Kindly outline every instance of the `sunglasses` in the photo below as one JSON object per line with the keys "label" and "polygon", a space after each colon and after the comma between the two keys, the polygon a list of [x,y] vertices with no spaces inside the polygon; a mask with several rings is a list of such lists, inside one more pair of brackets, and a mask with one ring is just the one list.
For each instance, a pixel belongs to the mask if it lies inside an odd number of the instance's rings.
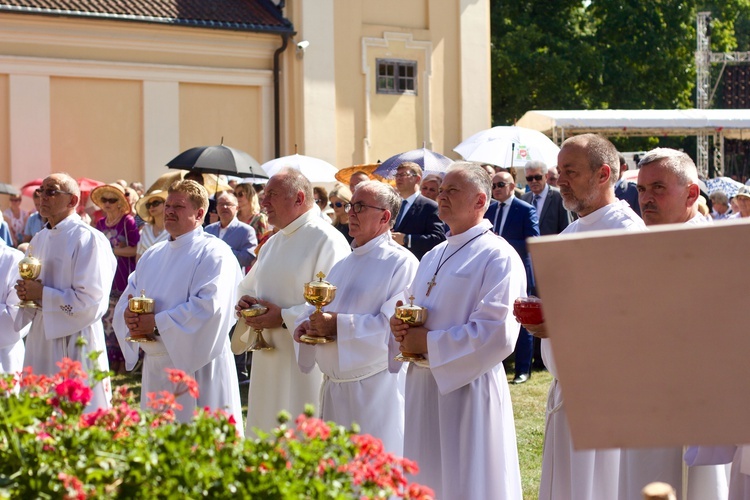
{"label": "sunglasses", "polygon": [[21,200],[21,198],[10,198],[10,202],[20,202]]}
{"label": "sunglasses", "polygon": [[40,196],[52,197],[57,195],[58,194],[66,194],[71,195],[72,193],[56,189],[46,188],[48,189],[36,189],[34,192]]}
{"label": "sunglasses", "polygon": [[344,203],[340,202],[331,202],[330,205],[331,208],[340,208],[344,206]]}
{"label": "sunglasses", "polygon": [[526,181],[529,182],[536,181],[540,181],[545,177],[541,174],[538,174],[534,175],[526,176]]}
{"label": "sunglasses", "polygon": [[506,187],[509,183],[501,181],[500,182],[494,183],[492,183],[492,189],[501,188],[502,188]]}
{"label": "sunglasses", "polygon": [[401,179],[415,176],[415,174],[413,173],[399,173],[394,176],[397,179]]}
{"label": "sunglasses", "polygon": [[145,205],[146,209],[150,209],[150,208],[158,206],[163,204],[165,202],[164,201],[160,199],[158,199],[145,203]]}
{"label": "sunglasses", "polygon": [[235,197],[240,198],[244,197],[245,195],[245,193],[240,191],[236,192],[234,192]]}
{"label": "sunglasses", "polygon": [[100,200],[101,203],[110,204],[114,204],[118,202],[119,200],[116,198],[109,198],[101,197]]}

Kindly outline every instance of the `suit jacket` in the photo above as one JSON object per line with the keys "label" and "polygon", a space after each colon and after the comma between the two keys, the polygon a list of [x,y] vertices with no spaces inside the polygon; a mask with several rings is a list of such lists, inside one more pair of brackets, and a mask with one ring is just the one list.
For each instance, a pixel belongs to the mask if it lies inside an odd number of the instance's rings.
{"label": "suit jacket", "polygon": [[623,178],[620,178],[615,185],[615,194],[618,199],[627,201],[631,208],[640,216],[641,214],[639,202],[639,197],[636,184]]}
{"label": "suit jacket", "polygon": [[509,210],[501,233],[498,233],[502,218],[500,216],[495,224],[495,217],[500,206],[500,202],[492,201],[485,214],[485,218],[493,222],[493,231],[503,237],[517,252],[523,261],[527,277],[527,289],[530,294],[535,293],[535,282],[532,270],[531,258],[529,254],[526,242],[527,238],[540,236],[539,225],[535,207],[511,195],[506,204],[505,210]]}
{"label": "suit jacket", "polygon": [[410,246],[407,246],[417,258],[421,260],[422,256],[445,239],[445,233],[443,224],[438,215],[438,207],[436,202],[419,194],[398,225],[394,227],[393,231],[402,233],[406,236],[410,237],[411,241]]}
{"label": "suit jacket", "polygon": [[[560,234],[572,221],[572,215],[563,207],[562,198],[559,189],[550,186],[541,211],[538,215],[540,235]],[[522,198],[525,202],[533,205],[533,193],[529,191]]]}
{"label": "suit jacket", "polygon": [[[228,226],[222,240],[229,245],[233,253],[238,260],[241,267],[245,268],[249,266],[255,258],[254,251],[258,243],[256,233],[253,227],[240,221],[235,217]],[[221,227],[221,222],[216,222],[205,227],[206,232],[218,237]]]}

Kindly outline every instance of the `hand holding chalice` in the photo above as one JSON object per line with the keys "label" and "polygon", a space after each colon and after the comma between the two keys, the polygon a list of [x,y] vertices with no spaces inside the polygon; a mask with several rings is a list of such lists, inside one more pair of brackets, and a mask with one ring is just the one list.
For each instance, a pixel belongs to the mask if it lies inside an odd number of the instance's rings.
{"label": "hand holding chalice", "polygon": [[[130,312],[137,314],[153,314],[154,312],[155,301],[152,299],[145,296],[145,290],[141,290],[141,297],[131,297],[128,304]],[[153,333],[134,333],[131,331],[126,338],[127,341],[137,343],[142,343],[155,342],[156,339]]]}
{"label": "hand holding chalice", "polygon": [[[423,326],[427,318],[427,309],[423,307],[414,304],[414,295],[409,297],[410,304],[396,307],[395,317],[399,319],[410,326]],[[402,351],[401,353],[394,358],[396,361],[405,362],[413,362],[422,366],[428,366],[426,358],[421,354]]]}
{"label": "hand holding chalice", "polygon": [[[32,256],[31,251],[32,249],[30,245],[26,255],[19,263],[19,274],[23,280],[36,280],[39,276],[41,272],[41,262],[36,258]],[[40,306],[32,300],[24,300],[19,303],[19,307],[26,308],[39,308]]]}
{"label": "hand holding chalice", "polygon": [[[275,348],[264,339],[262,329],[254,329],[256,336],[254,340],[247,349],[247,351],[273,350]],[[244,318],[260,316],[268,312],[268,307],[262,305],[257,303],[249,307],[240,311],[241,316]],[[250,334],[248,332],[244,332],[242,336]]]}
{"label": "hand holding chalice", "polygon": [[[304,286],[304,297],[309,304],[315,306],[316,310],[314,314],[322,314],[322,307],[329,304],[334,300],[336,292],[336,287],[324,280],[326,274],[319,272],[316,276],[320,280],[308,282]],[[304,334],[300,336],[300,341],[309,344],[320,344],[334,342],[336,337],[324,336],[316,336]]]}

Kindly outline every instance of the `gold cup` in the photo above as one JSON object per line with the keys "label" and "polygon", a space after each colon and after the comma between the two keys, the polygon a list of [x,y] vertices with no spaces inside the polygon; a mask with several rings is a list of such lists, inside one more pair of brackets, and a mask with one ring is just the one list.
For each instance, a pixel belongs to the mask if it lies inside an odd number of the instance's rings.
{"label": "gold cup", "polygon": [[[25,280],[36,280],[39,276],[41,272],[41,261],[38,259],[32,256],[31,252],[32,248],[29,246],[26,256],[18,263],[20,277]],[[40,306],[35,302],[31,300],[24,300],[19,303],[19,307],[28,308],[39,308]]]}
{"label": "gold cup", "polygon": [[[154,312],[155,300],[145,296],[145,290],[141,290],[141,297],[133,297],[129,299],[129,310],[134,313],[139,314],[150,314]],[[125,339],[130,342],[139,343],[155,342],[156,338],[151,334],[136,334],[130,333]]]}
{"label": "gold cup", "polygon": [[[319,272],[316,276],[320,280],[308,282],[304,286],[304,297],[309,304],[313,305],[316,309],[315,313],[322,313],[322,307],[329,304],[334,300],[336,292],[336,287],[330,283],[322,279],[326,276],[323,272]],[[310,344],[321,344],[334,342],[336,337],[322,336],[300,335],[300,341]]]}
{"label": "gold cup", "polygon": [[[421,326],[426,322],[427,316],[427,309],[423,307],[414,304],[414,295],[409,297],[410,304],[396,307],[395,316],[410,326]],[[401,362],[413,362],[422,366],[429,366],[426,358],[421,354],[405,352],[405,351],[398,354],[394,359]]]}
{"label": "gold cup", "polygon": [[[256,336],[254,340],[248,348],[247,351],[273,350],[275,348],[265,340],[262,333],[263,329],[254,329]],[[239,311],[244,318],[260,316],[268,312],[268,308],[260,304],[254,304],[250,307]]]}

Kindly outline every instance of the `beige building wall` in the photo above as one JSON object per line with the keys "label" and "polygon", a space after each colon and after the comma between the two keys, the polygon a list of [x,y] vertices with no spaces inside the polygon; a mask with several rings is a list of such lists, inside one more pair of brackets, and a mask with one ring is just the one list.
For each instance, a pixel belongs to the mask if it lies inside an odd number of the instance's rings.
{"label": "beige building wall", "polygon": [[75,176],[110,181],[118,178],[150,184],[166,170],[165,163],[188,147],[217,144],[225,137],[225,144],[243,149],[262,163],[273,158],[273,53],[281,44],[280,36],[216,30],[46,16],[4,14],[0,38],[0,178],[17,186],[53,171],[66,170]]}

